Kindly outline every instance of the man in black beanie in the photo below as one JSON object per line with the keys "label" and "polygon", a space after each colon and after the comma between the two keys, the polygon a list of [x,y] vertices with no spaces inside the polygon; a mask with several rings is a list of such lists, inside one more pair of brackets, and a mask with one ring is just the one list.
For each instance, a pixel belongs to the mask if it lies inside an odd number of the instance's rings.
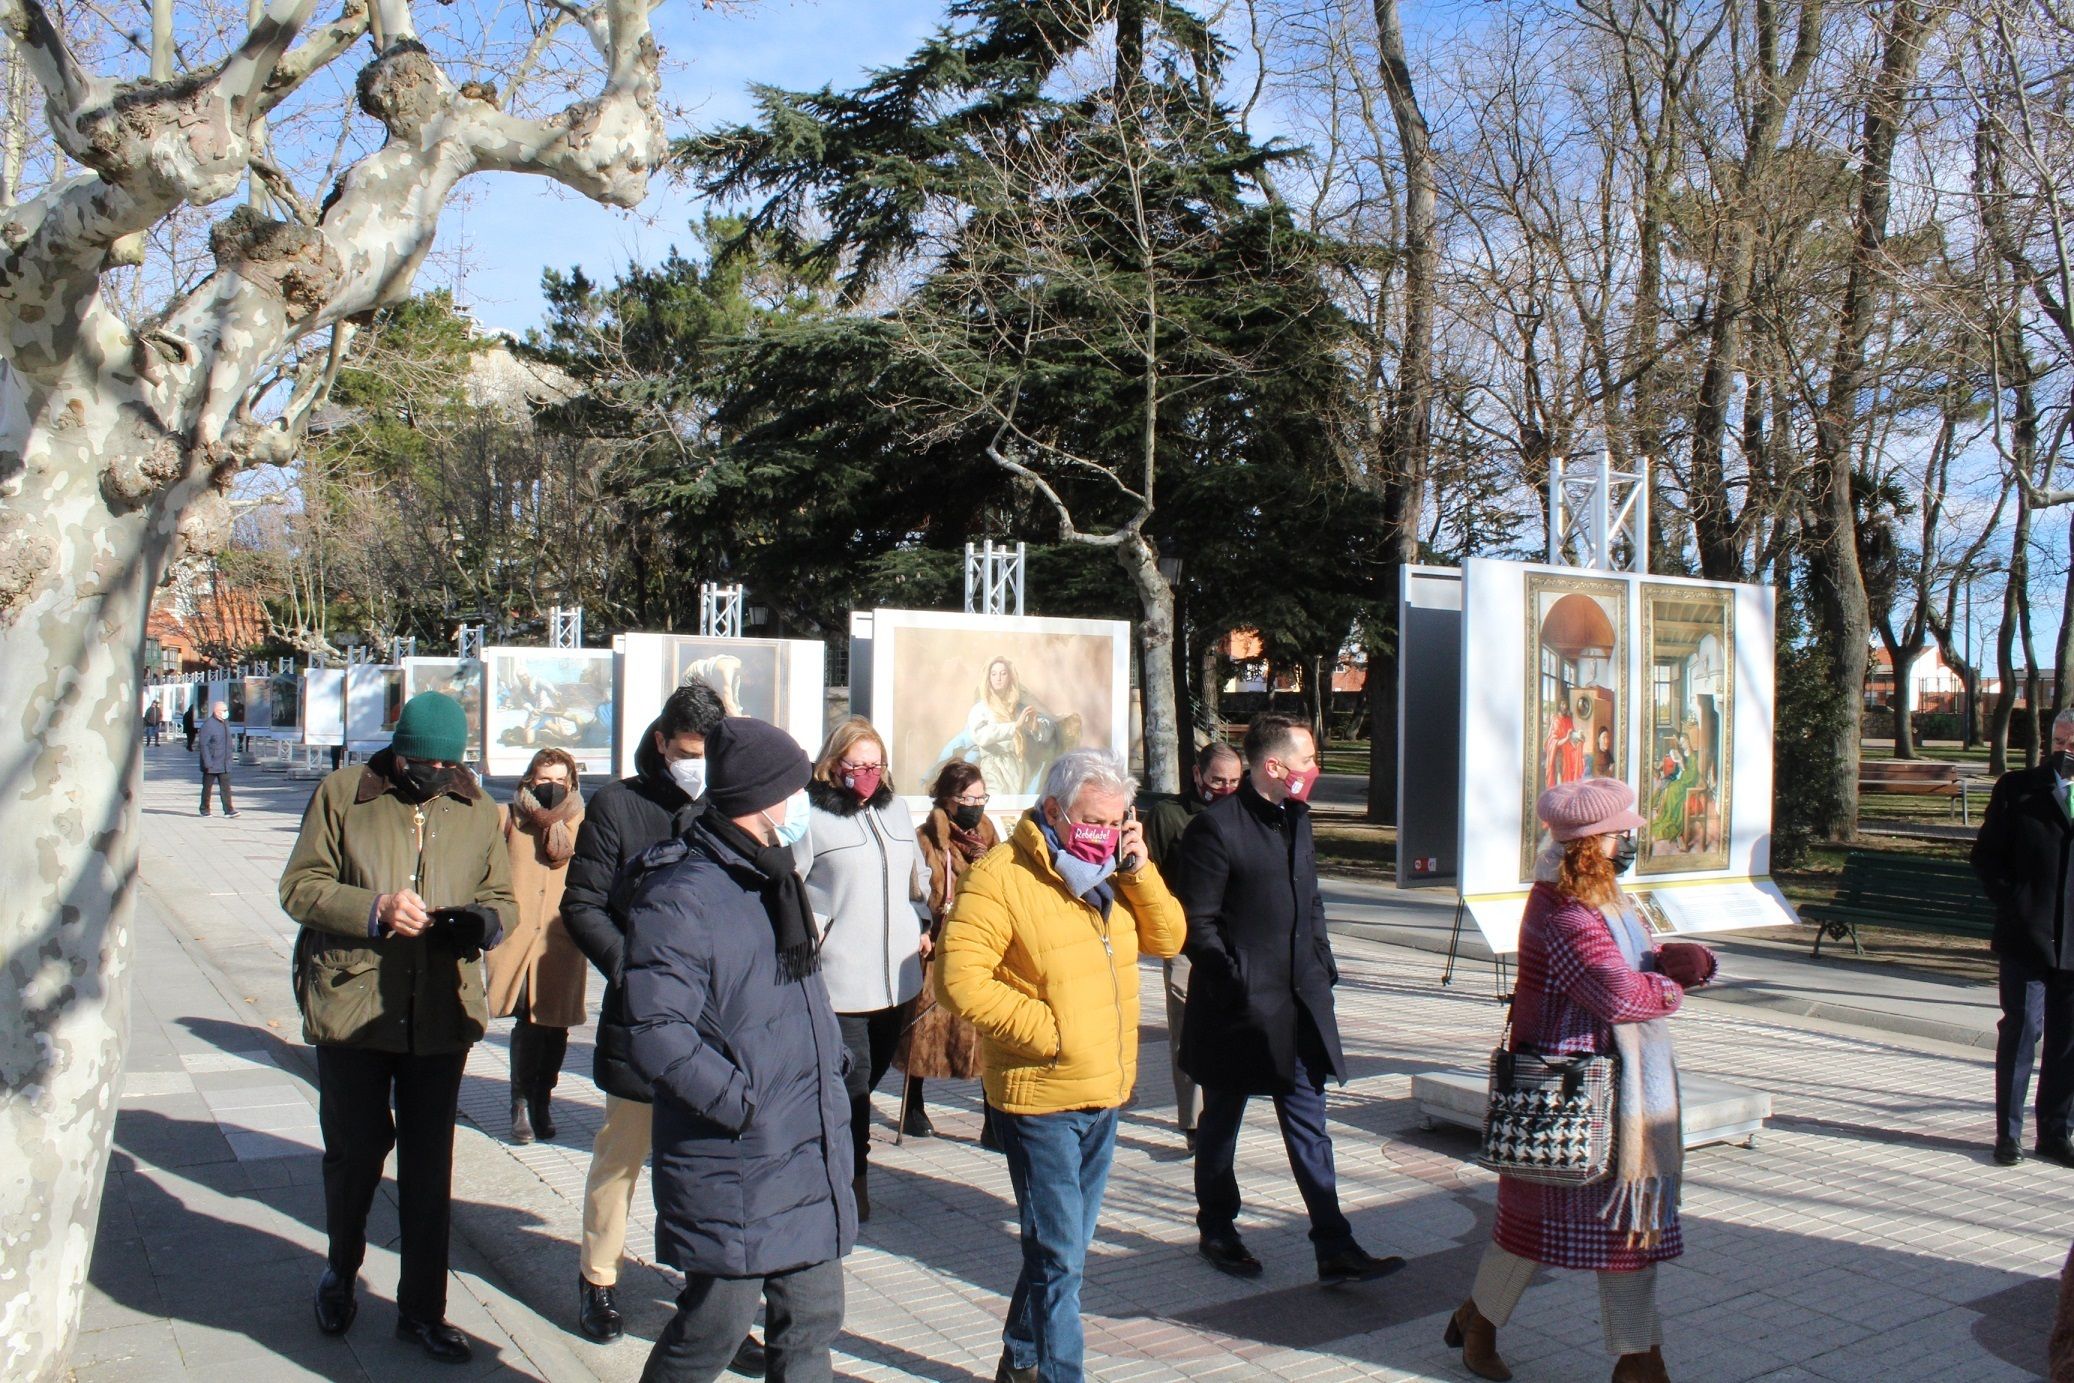
{"label": "man in black beanie", "polygon": [[653,1174],[658,1258],[687,1275],[676,1314],[660,1334],[643,1374],[643,1383],[712,1383],[732,1357],[765,1299],[770,1374],[805,1383],[832,1378],[830,1350],[844,1319],[842,1267],[856,1234],[842,1036],[817,968],[818,938],[804,886],[777,834],[810,769],[806,754],[785,732],[755,719],[732,717],[706,737],[707,805],[682,836],[652,848],[630,866],[625,987],[633,1066],[653,1088]]}

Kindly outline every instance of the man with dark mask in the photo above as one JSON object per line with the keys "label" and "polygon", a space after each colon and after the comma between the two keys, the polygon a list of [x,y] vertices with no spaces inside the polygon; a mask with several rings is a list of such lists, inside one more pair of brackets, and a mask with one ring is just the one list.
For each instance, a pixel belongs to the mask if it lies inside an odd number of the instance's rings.
{"label": "man with dark mask", "polygon": [[1998,958],[2001,1016],[1996,1053],[1996,1162],[2010,1166],[2020,1161],[2024,1105],[2035,1051],[2039,1060],[2035,1155],[2074,1168],[2074,1142],[2068,1125],[2074,1104],[2074,908],[2074,816],[2070,816],[2069,785],[2074,779],[2074,710],[2062,711],[2052,724],[2050,757],[2035,768],[2011,770],[1996,782],[1970,858],[1996,916],[1990,946]]}
{"label": "man with dark mask", "polygon": [[[1148,854],[1172,887],[1177,887],[1180,841],[1189,825],[1205,807],[1237,792],[1246,774],[1238,751],[1222,739],[1212,739],[1197,750],[1188,790],[1178,794],[1142,794],[1139,805]],[[1177,1124],[1190,1151],[1194,1149],[1202,1104],[1201,1090],[1180,1065],[1180,1055],[1190,977],[1190,963],[1185,953],[1164,961],[1169,1057],[1176,1098]]]}
{"label": "man with dark mask", "polygon": [[278,890],[283,909],[300,924],[292,971],[306,1039],[317,1051],[328,1255],[313,1307],[322,1333],[343,1335],[357,1314],[356,1281],[366,1248],[365,1224],[390,1148],[396,1149],[402,1257],[396,1334],[440,1361],[459,1363],[471,1358],[469,1341],[445,1321],[453,1134],[461,1076],[469,1047],[484,1035],[487,1019],[481,956],[516,918],[509,859],[496,808],[462,760],[467,738],[466,714],[450,696],[426,691],[405,705],[390,746],[368,761],[327,775],[311,798]]}

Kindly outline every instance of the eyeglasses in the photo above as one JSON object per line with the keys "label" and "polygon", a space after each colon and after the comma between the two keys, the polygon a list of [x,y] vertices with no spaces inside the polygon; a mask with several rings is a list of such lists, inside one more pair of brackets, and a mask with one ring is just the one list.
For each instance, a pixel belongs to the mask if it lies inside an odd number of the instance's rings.
{"label": "eyeglasses", "polygon": [[860,762],[854,761],[842,761],[837,766],[840,772],[852,774],[882,768],[882,764],[877,761]]}
{"label": "eyeglasses", "polygon": [[984,794],[977,797],[962,795],[953,799],[954,804],[968,806],[985,806],[990,800],[990,795]]}

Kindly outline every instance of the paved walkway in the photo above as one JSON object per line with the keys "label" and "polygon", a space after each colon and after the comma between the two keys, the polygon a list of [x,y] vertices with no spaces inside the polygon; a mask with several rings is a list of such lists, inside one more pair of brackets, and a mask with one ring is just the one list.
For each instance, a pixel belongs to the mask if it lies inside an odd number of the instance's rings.
{"label": "paved walkway", "polygon": [[[1707,1148],[1688,1163],[1687,1255],[1663,1274],[1668,1359],[1679,1380],[2025,1380],[2039,1376],[2056,1272],[2074,1232],[2074,1174],[2038,1163],[1998,1170],[1986,1157],[1988,1062],[1980,1051],[1721,1004],[1695,1005],[1676,1024],[1686,1070],[1767,1086],[1778,1114],[1757,1149]],[[81,1379],[451,1378],[390,1338],[395,1209],[378,1205],[360,1321],[344,1341],[318,1337],[308,1317],[322,1241],[308,1063],[287,990],[288,929],[273,887],[310,785],[245,771],[237,821],[194,816],[192,761],[179,747],[151,751],[143,797],[146,889],[139,915],[133,1042],[78,1363]],[[1339,1010],[1354,1070],[1332,1102],[1344,1203],[1366,1247],[1412,1258],[1408,1271],[1380,1284],[1324,1291],[1312,1283],[1302,1210],[1270,1118],[1257,1111],[1239,1150],[1248,1243],[1268,1266],[1256,1285],[1224,1279],[1194,1257],[1188,1169],[1172,1124],[1155,973],[1149,969],[1140,1101],[1127,1111],[1086,1295],[1092,1376],[1107,1380],[1456,1379],[1464,1375],[1439,1336],[1488,1236],[1494,1179],[1467,1163],[1464,1135],[1426,1131],[1407,1094],[1412,1072],[1478,1066],[1499,1028],[1486,970],[1441,989],[1432,953],[1344,936]],[[576,1032],[557,1105],[563,1128],[556,1142],[512,1149],[494,1137],[505,1117],[506,1023],[472,1054],[457,1142],[453,1320],[481,1342],[475,1374],[559,1380],[635,1379],[673,1288],[669,1272],[639,1264],[625,1279],[633,1338],[601,1348],[569,1333],[580,1181],[601,1098],[588,1081],[591,1030]],[[977,1088],[945,1082],[929,1098],[942,1137],[892,1146],[890,1081],[875,1151],[874,1217],[848,1264],[849,1312],[837,1370],[846,1379],[989,1379],[999,1353],[998,1322],[1017,1259],[1006,1167],[977,1147]],[[1530,1294],[1502,1341],[1522,1382],[1604,1378],[1594,1286],[1586,1275],[1555,1274]],[[629,1247],[648,1252],[645,1222]]]}

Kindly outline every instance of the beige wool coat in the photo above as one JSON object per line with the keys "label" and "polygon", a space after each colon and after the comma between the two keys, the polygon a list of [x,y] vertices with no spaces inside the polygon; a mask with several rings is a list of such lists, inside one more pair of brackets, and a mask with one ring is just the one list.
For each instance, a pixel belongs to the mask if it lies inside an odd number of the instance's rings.
{"label": "beige wool coat", "polygon": [[[491,1016],[502,1017],[515,1013],[522,995],[527,997],[530,1021],[541,1026],[572,1028],[585,1022],[588,963],[571,939],[561,919],[561,902],[567,876],[567,862],[550,863],[539,835],[521,822],[507,830],[512,888],[519,922],[497,947],[485,953],[487,996]],[[510,823],[510,807],[500,807],[500,831]],[[571,821],[572,829],[582,818],[580,809]]]}

